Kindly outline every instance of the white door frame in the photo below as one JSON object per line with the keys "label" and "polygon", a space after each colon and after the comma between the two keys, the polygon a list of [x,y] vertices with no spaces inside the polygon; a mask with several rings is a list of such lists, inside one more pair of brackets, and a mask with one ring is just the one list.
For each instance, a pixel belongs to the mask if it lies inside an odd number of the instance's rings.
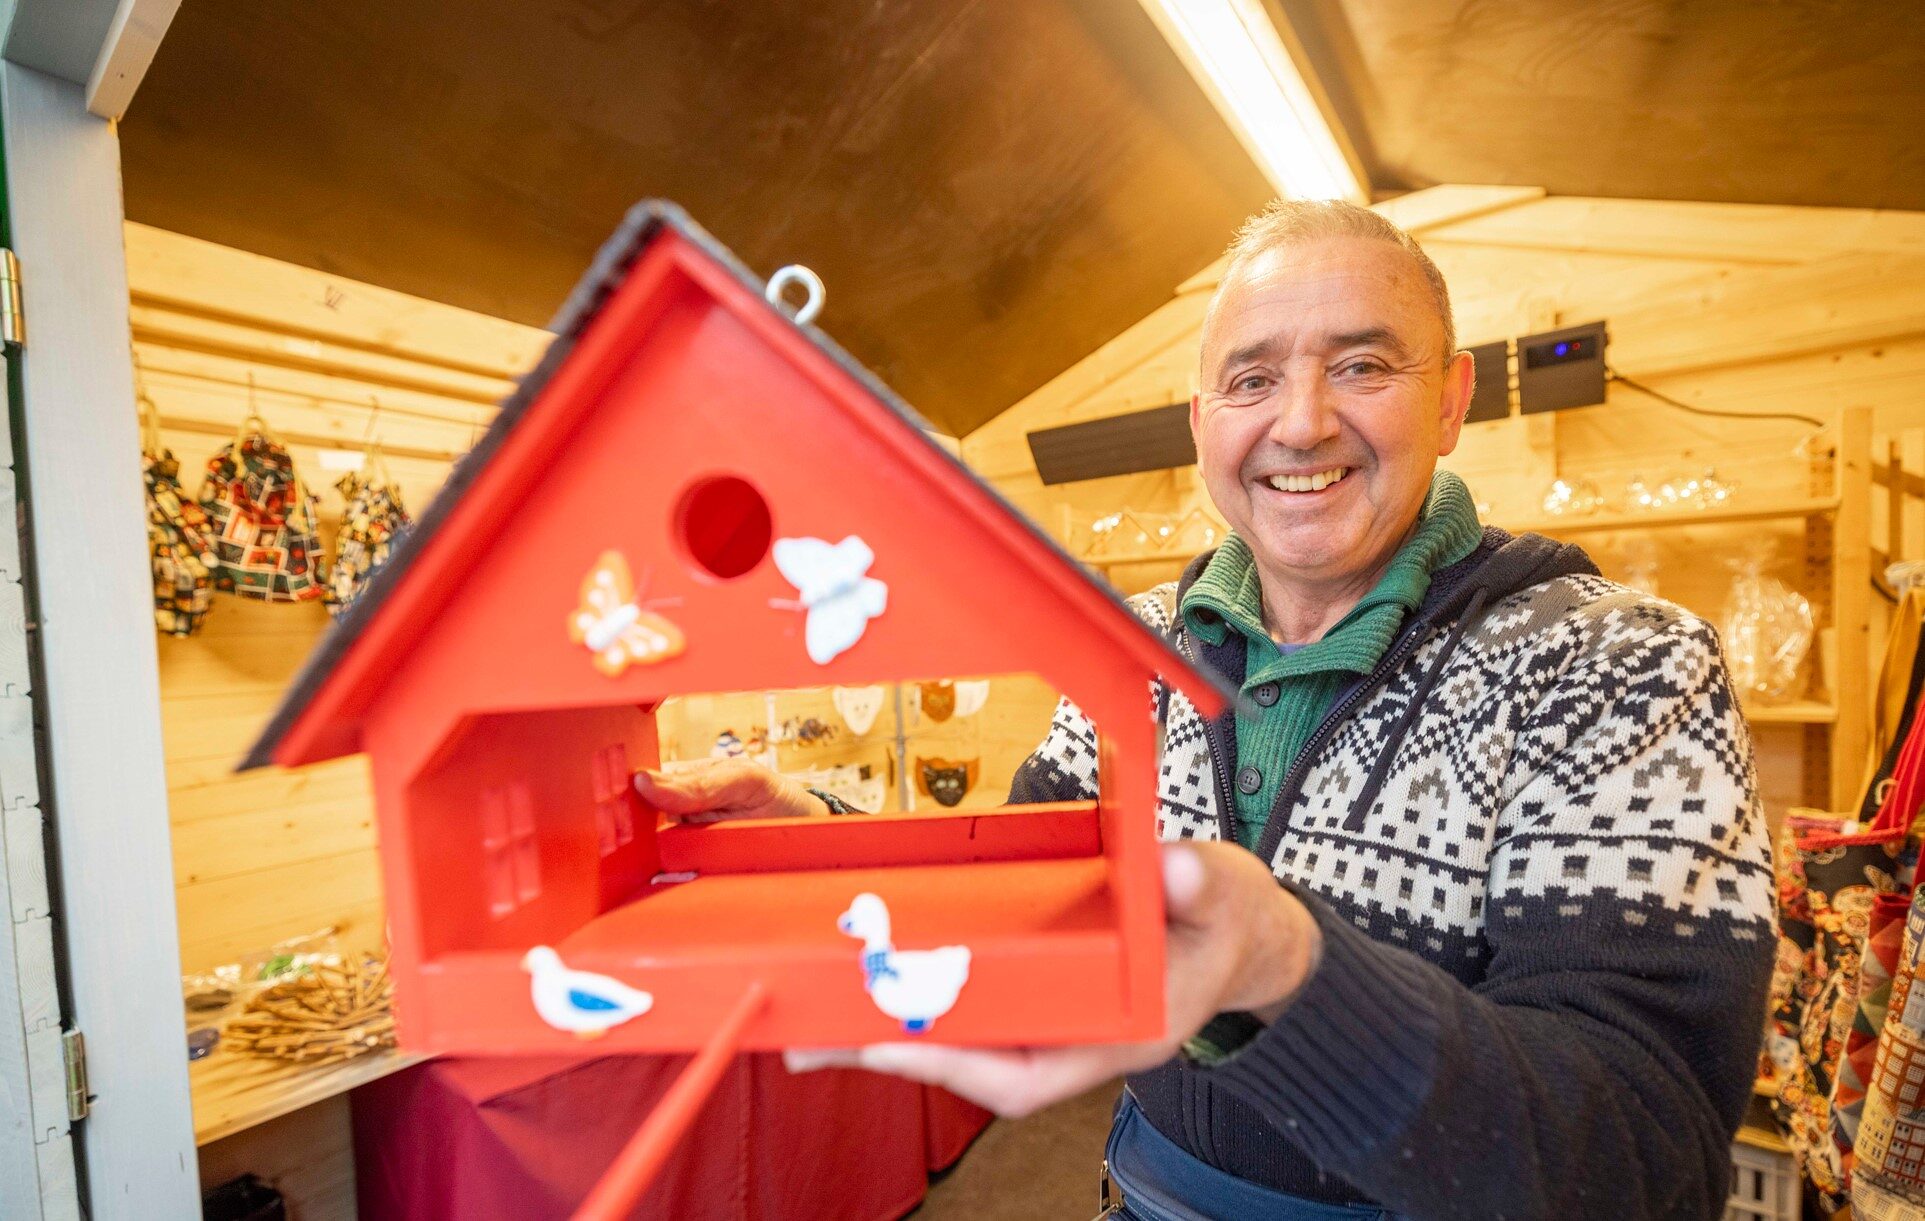
{"label": "white door frame", "polygon": [[[54,935],[63,967],[68,1023],[85,1035],[93,1109],[74,1129],[85,1208],[94,1219],[198,1217],[199,1196],[179,980],[179,954],[128,316],[119,151],[115,124],[179,0],[0,0],[0,99],[11,245],[20,262],[27,338],[20,352],[22,451],[16,455],[28,510],[27,561],[38,638],[41,784],[54,866]],[[47,1197],[26,1216],[61,1215]]]}

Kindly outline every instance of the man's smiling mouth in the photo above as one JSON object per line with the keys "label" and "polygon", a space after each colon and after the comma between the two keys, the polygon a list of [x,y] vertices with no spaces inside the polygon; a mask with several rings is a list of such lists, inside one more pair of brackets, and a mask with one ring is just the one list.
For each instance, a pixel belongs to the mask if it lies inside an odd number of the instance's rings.
{"label": "man's smiling mouth", "polygon": [[1263,481],[1279,492],[1299,493],[1318,492],[1339,482],[1355,469],[1348,467],[1336,467],[1311,474],[1292,474],[1271,476]]}

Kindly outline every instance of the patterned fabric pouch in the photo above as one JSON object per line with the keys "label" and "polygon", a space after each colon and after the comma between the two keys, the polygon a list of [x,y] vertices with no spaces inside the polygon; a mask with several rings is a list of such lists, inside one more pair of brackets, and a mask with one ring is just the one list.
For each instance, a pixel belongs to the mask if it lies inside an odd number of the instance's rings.
{"label": "patterned fabric pouch", "polygon": [[1904,927],[1901,949],[1891,976],[1884,1019],[1855,1136],[1855,1163],[1850,1192],[1853,1216],[1863,1221],[1918,1221],[1925,1216],[1925,989],[1918,978],[1925,972],[1925,891],[1913,899]]}
{"label": "patterned fabric pouch", "polygon": [[1778,963],[1775,971],[1767,1050],[1779,1087],[1771,1109],[1827,1214],[1846,1203],[1847,1165],[1832,1134],[1831,1104],[1848,1036],[1858,1014],[1861,962],[1879,895],[1909,896],[1917,849],[1895,803],[1889,803],[1873,826],[1859,831],[1844,819],[1788,819],[1783,837],[1790,840],[1789,856],[1781,862]]}
{"label": "patterned fabric pouch", "polygon": [[220,562],[208,530],[209,523],[200,506],[188,498],[179,482],[179,464],[172,452],[151,441],[143,447],[142,457],[156,621],[159,630],[182,638],[198,632],[211,603],[211,571]]}
{"label": "patterned fabric pouch", "polygon": [[338,616],[352,604],[376,569],[387,560],[392,548],[411,523],[398,488],[379,459],[378,451],[371,448],[363,473],[349,472],[335,485],[347,502],[327,583],[327,606],[330,614]]}
{"label": "patterned fabric pouch", "polygon": [[315,499],[299,482],[287,451],[260,428],[243,425],[243,434],[211,458],[199,503],[209,519],[217,546],[219,563],[213,574],[216,590],[265,601],[307,601],[325,595],[325,561],[319,545]]}
{"label": "patterned fabric pouch", "polygon": [[1855,1151],[1867,1096],[1875,1075],[1875,1059],[1887,1017],[1894,976],[1902,960],[1910,897],[1896,893],[1884,893],[1874,898],[1860,962],[1855,1010],[1834,1079],[1830,1108],[1830,1127],[1846,1186],[1852,1182],[1856,1159]]}

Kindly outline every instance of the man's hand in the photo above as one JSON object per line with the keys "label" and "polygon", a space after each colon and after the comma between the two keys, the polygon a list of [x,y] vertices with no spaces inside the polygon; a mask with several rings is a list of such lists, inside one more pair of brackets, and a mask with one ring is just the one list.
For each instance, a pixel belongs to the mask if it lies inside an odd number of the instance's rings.
{"label": "man's hand", "polygon": [[741,818],[770,818],[827,815],[828,805],[798,782],[742,758],[707,760],[701,766],[668,774],[643,770],[634,774],[634,787],[644,801],[673,821],[702,823]]}
{"label": "man's hand", "polygon": [[853,1050],[788,1051],[784,1059],[793,1073],[827,1067],[860,1067],[943,1087],[1006,1117],[1023,1116],[1118,1076],[1161,1065],[1218,1012],[1244,1010],[1271,1021],[1310,976],[1321,953],[1322,936],[1308,910],[1251,853],[1230,844],[1165,844],[1162,849],[1167,915],[1166,984],[1167,1037],[1153,1043],[1000,1050],[958,1048],[922,1043],[881,1044]]}

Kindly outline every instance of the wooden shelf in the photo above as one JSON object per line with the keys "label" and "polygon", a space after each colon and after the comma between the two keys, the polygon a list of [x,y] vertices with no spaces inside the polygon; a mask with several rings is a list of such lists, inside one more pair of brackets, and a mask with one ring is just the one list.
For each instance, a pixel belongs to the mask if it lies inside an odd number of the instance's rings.
{"label": "wooden shelf", "polygon": [[1745,717],[1751,724],[1834,724],[1837,720],[1838,714],[1835,706],[1807,700],[1775,705],[1745,705],[1742,710]]}
{"label": "wooden shelf", "polygon": [[227,1051],[219,1045],[208,1057],[189,1065],[196,1145],[204,1145],[420,1063],[429,1057],[391,1050],[374,1052],[343,1062],[322,1066],[305,1066]]}
{"label": "wooden shelf", "polygon": [[1581,516],[1555,517],[1499,523],[1515,533],[1533,532],[1555,536],[1590,533],[1668,528],[1678,526],[1722,524],[1819,516],[1837,511],[1840,502],[1837,496],[1787,501],[1751,501],[1740,499],[1723,507],[1691,512],[1620,512]]}
{"label": "wooden shelf", "polygon": [[[1514,533],[1532,532],[1555,536],[1801,518],[1826,515],[1838,510],[1839,497],[1832,496],[1786,501],[1751,501],[1741,499],[1724,507],[1690,512],[1622,512],[1495,522]],[[1194,557],[1181,551],[1155,550],[1080,557],[1084,565],[1103,570],[1122,565],[1159,563],[1182,564]]]}

